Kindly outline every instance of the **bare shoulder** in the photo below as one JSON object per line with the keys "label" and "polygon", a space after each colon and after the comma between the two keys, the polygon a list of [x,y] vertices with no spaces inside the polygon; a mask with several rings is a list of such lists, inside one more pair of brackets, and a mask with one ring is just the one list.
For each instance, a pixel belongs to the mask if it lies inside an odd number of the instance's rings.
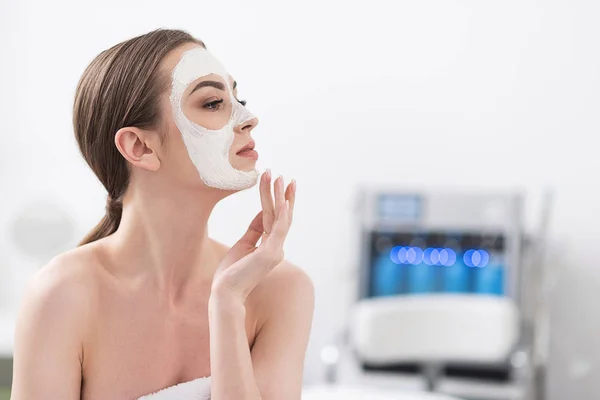
{"label": "bare shoulder", "polygon": [[20,399],[31,398],[45,398],[47,393],[52,393],[54,398],[79,398],[82,368],[84,356],[84,345],[89,327],[90,300],[93,296],[92,275],[88,266],[89,250],[79,248],[55,258],[40,270],[29,283],[18,318],[15,331],[13,395]]}
{"label": "bare shoulder", "polygon": [[271,295],[278,293],[283,294],[293,292],[307,295],[313,293],[313,283],[310,277],[304,270],[288,261],[284,260],[275,268],[270,272],[260,286],[259,289],[267,292]]}
{"label": "bare shoulder", "polygon": [[62,321],[77,321],[78,325],[82,326],[94,297],[95,290],[93,271],[89,264],[92,257],[88,249],[76,249],[56,257],[37,272],[28,285],[24,298],[19,319],[35,326],[42,327],[46,324],[60,323]]}
{"label": "bare shoulder", "polygon": [[[284,260],[268,274],[258,286],[253,291],[247,300],[247,306],[251,307],[253,312],[259,319],[282,311],[277,308],[285,307],[289,311],[290,307],[303,308],[312,312],[314,305],[314,286],[311,278],[303,269],[286,260]],[[219,254],[223,256],[227,253],[229,247],[213,240],[213,242]]]}
{"label": "bare shoulder", "polygon": [[259,324],[273,317],[276,317],[283,313],[295,313],[308,314],[312,315],[314,307],[314,286],[311,278],[303,269],[285,260],[266,276],[264,280],[259,284],[251,294],[248,300],[254,309],[258,319]]}
{"label": "bare shoulder", "polygon": [[38,271],[31,281],[29,288],[29,292],[41,294],[61,293],[66,290],[72,296],[80,295],[82,291],[88,292],[92,285],[94,277],[94,269],[92,265],[96,263],[94,253],[89,249],[77,248],[56,257]]}

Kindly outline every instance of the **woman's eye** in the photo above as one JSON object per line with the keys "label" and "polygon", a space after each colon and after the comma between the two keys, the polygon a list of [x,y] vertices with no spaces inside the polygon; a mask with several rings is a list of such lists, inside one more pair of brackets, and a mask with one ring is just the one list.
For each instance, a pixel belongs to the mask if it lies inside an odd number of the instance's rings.
{"label": "woman's eye", "polygon": [[238,100],[238,101],[242,106],[246,106],[247,102],[248,101],[242,100]]}
{"label": "woman's eye", "polygon": [[204,108],[211,110],[218,110],[223,102],[223,99],[219,99],[221,100],[216,100],[208,103],[204,105]]}

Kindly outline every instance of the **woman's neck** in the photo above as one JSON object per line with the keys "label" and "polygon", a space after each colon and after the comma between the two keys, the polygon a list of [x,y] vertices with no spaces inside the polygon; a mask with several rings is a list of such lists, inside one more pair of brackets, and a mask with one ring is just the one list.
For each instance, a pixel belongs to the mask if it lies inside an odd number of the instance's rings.
{"label": "woman's neck", "polygon": [[132,194],[124,199],[122,218],[118,230],[107,239],[108,251],[116,268],[115,273],[127,276],[139,282],[152,282],[160,292],[178,297],[192,283],[201,281],[206,282],[211,280],[218,261],[215,251],[208,237],[207,226],[210,215],[219,198],[206,196],[200,198],[168,191],[156,191],[150,195],[139,195]]}

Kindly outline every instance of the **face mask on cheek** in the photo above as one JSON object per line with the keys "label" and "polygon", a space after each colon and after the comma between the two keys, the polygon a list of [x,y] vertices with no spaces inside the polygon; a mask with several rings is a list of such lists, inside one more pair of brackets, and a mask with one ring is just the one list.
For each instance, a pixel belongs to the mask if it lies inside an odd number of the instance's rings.
{"label": "face mask on cheek", "polygon": [[[249,111],[236,100],[230,86],[227,72],[217,59],[204,48],[195,48],[184,53],[173,71],[171,101],[174,120],[181,133],[190,158],[198,171],[203,182],[210,187],[227,190],[240,190],[248,188],[256,184],[259,174],[256,170],[252,171],[241,171],[234,168],[231,164],[229,158],[230,149],[234,139],[234,128],[255,118]],[[232,106],[231,116],[223,128],[216,130],[207,129],[189,120],[185,115],[182,109],[182,98],[185,91],[190,84],[198,79],[211,74],[219,75],[224,81],[226,86],[225,96],[229,96]]]}

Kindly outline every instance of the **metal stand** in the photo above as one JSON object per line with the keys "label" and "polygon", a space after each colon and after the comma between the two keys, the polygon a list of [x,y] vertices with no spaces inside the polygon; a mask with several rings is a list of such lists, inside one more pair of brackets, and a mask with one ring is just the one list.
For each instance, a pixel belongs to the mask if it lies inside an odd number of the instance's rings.
{"label": "metal stand", "polygon": [[426,390],[429,392],[435,392],[437,388],[437,383],[442,375],[443,369],[442,365],[437,363],[428,363],[423,366],[423,374],[426,381]]}

